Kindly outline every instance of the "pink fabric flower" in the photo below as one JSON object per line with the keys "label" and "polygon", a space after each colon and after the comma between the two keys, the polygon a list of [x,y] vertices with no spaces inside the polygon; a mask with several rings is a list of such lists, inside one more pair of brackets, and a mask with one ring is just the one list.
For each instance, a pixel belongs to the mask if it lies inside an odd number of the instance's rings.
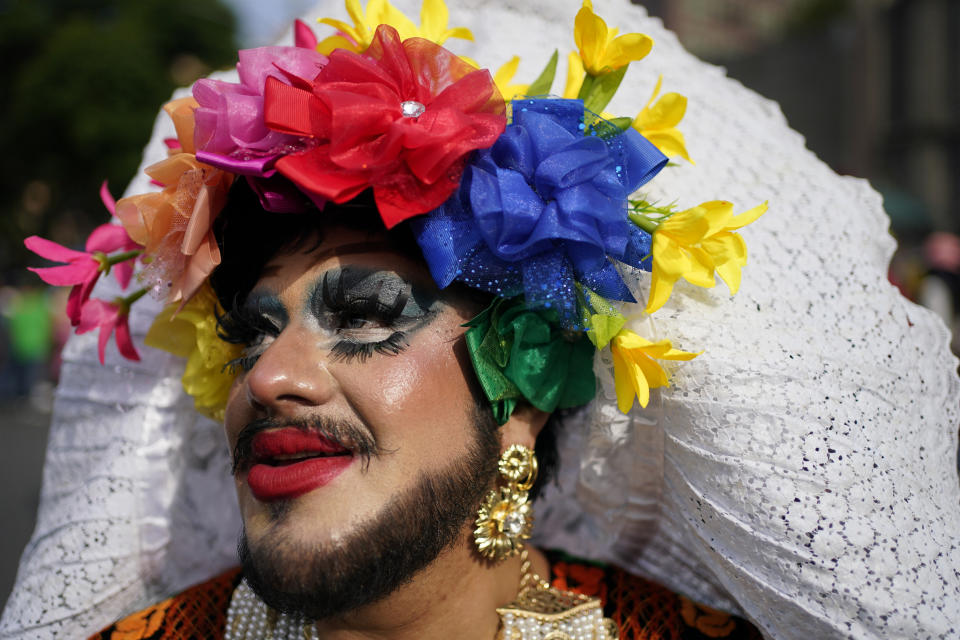
{"label": "pink fabric flower", "polygon": [[99,299],[89,299],[83,305],[79,325],[75,331],[80,334],[99,328],[100,332],[98,338],[98,352],[100,363],[104,365],[105,357],[105,349],[111,335],[115,332],[116,336],[116,344],[121,355],[130,360],[139,361],[140,357],[132,342],[128,320],[129,309],[120,304],[107,302]]}
{"label": "pink fabric flower", "polygon": [[[239,51],[237,68],[240,84],[202,78],[194,84],[193,95],[200,107],[194,111],[196,150],[232,157],[237,160],[247,160],[255,158],[274,157],[291,146],[301,146],[297,136],[272,131],[264,125],[263,108],[263,93],[267,78],[272,77],[287,83],[287,74],[312,79],[327,62],[327,58],[313,50],[302,47],[273,46]],[[262,167],[246,175],[262,175]]]}
{"label": "pink fabric flower", "polygon": [[269,77],[281,82],[288,82],[288,75],[313,78],[326,63],[328,58],[306,47],[273,46],[239,51],[238,71],[240,84],[208,79],[199,80],[194,86],[194,96],[199,106],[194,110],[196,154],[198,160],[224,171],[245,176],[266,210],[274,212],[297,212],[305,210],[311,201],[321,207],[325,201],[318,197],[308,198],[282,177],[276,175],[272,165],[284,153],[304,148],[302,140],[294,135],[272,131],[264,125],[263,102],[264,85]]}
{"label": "pink fabric flower", "polygon": [[[133,275],[134,263],[132,259],[115,264],[111,268],[111,270],[122,289],[126,289]],[[115,216],[116,208],[116,202],[109,189],[106,179],[101,185],[100,194],[101,200],[111,216]],[[121,249],[127,251],[139,248],[141,247],[127,236],[127,241]]]}
{"label": "pink fabric flower", "polygon": [[298,47],[316,50],[318,42],[317,37],[313,31],[307,24],[297,18],[294,23],[295,46]]}
{"label": "pink fabric flower", "polygon": [[[68,298],[66,311],[72,325],[77,326],[81,320],[81,308],[89,300],[90,294],[101,273],[107,269],[107,254],[120,250],[126,251],[138,248],[137,244],[132,241],[123,227],[107,223],[96,228],[87,239],[84,252],[72,250],[49,240],[35,236],[28,237],[23,243],[29,250],[46,259],[66,263],[60,266],[41,268],[31,268],[43,281],[55,286],[74,286]],[[114,275],[121,287],[126,288],[129,284],[133,269],[127,262],[114,266]],[[126,264],[128,268],[116,268]]]}

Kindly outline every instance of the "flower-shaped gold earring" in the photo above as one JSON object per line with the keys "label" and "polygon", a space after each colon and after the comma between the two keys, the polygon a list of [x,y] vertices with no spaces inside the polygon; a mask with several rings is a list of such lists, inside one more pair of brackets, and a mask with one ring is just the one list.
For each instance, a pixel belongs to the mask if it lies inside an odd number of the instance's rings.
{"label": "flower-shaped gold earring", "polygon": [[533,523],[532,507],[528,501],[528,493],[536,481],[538,470],[537,460],[533,451],[524,445],[515,444],[510,446],[499,459],[499,472],[504,481],[504,485],[489,492],[480,508],[475,524],[474,539],[480,554],[488,559],[499,561],[517,554],[523,547],[523,540],[530,539]]}

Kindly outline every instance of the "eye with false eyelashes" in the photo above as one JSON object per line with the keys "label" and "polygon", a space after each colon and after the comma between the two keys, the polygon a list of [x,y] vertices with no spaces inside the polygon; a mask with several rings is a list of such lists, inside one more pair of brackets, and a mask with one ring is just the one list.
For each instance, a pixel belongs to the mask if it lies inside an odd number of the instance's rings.
{"label": "eye with false eyelashes", "polygon": [[408,345],[406,334],[401,331],[395,331],[385,339],[375,342],[361,342],[350,340],[341,340],[332,347],[331,352],[333,358],[340,361],[349,361],[355,359],[362,363],[375,353],[385,355],[399,355]]}
{"label": "eye with false eyelashes", "polygon": [[[315,302],[317,316],[325,319],[325,323],[336,331],[342,337],[331,349],[332,358],[342,361],[358,360],[362,363],[374,354],[397,355],[408,346],[406,333],[396,327],[414,321],[417,317],[403,314],[411,295],[411,286],[405,283],[394,293],[387,292],[386,280],[380,279],[371,287],[362,281],[370,278],[365,276],[355,287],[348,285],[346,281],[355,279],[343,270],[334,274],[325,273],[320,290],[320,300]],[[371,340],[370,335],[381,335],[387,331],[391,332],[380,340]]]}
{"label": "eye with false eyelashes", "polygon": [[[405,283],[398,291],[390,293],[387,288],[396,289],[396,283],[386,288],[383,280],[379,280],[371,287],[345,287],[343,272],[337,278],[324,274],[322,285],[314,294],[313,311],[322,326],[340,338],[331,348],[331,355],[335,360],[364,362],[375,354],[398,355],[408,346],[407,333],[400,328],[414,323],[425,315],[414,302],[412,312],[404,312],[411,298],[411,286]],[[236,305],[221,326],[221,335],[226,341],[246,345],[243,355],[227,364],[230,369],[250,370],[281,329],[274,321],[245,305]]]}
{"label": "eye with false eyelashes", "polygon": [[249,307],[236,304],[225,316],[218,318],[218,333],[221,339],[232,344],[245,345],[241,356],[225,364],[224,369],[234,373],[251,369],[272,339],[278,336],[286,322],[285,317],[278,321],[272,319],[263,313]]}

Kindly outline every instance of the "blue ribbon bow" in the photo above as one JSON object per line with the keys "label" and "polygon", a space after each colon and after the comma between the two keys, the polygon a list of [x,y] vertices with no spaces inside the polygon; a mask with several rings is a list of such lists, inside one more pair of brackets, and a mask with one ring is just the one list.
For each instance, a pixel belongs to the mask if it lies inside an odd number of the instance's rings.
{"label": "blue ribbon bow", "polygon": [[649,270],[650,237],[627,218],[627,197],[652,178],[667,164],[667,158],[633,128],[624,132],[599,118],[587,126],[581,100],[545,99],[513,100],[513,121],[491,148],[476,152],[465,170],[459,189],[446,203],[428,214],[411,220],[412,228],[436,282],[442,288],[456,280],[506,298],[523,294],[531,307],[556,308],[563,326],[574,329],[578,323],[575,281],[609,299],[634,301],[611,259]]}

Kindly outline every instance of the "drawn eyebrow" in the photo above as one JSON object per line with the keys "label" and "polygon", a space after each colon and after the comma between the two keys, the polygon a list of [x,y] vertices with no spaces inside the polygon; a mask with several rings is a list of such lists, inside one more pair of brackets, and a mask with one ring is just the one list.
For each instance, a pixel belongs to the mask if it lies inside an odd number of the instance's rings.
{"label": "drawn eyebrow", "polygon": [[[400,275],[390,270],[354,265],[347,265],[342,267],[334,268],[323,273],[318,284],[313,289],[310,302],[313,310],[339,310],[361,301],[367,304],[374,304],[384,316],[393,318],[400,317],[411,298],[415,285]],[[421,294],[420,301],[414,300],[417,315],[427,310],[421,303],[424,298]]]}

